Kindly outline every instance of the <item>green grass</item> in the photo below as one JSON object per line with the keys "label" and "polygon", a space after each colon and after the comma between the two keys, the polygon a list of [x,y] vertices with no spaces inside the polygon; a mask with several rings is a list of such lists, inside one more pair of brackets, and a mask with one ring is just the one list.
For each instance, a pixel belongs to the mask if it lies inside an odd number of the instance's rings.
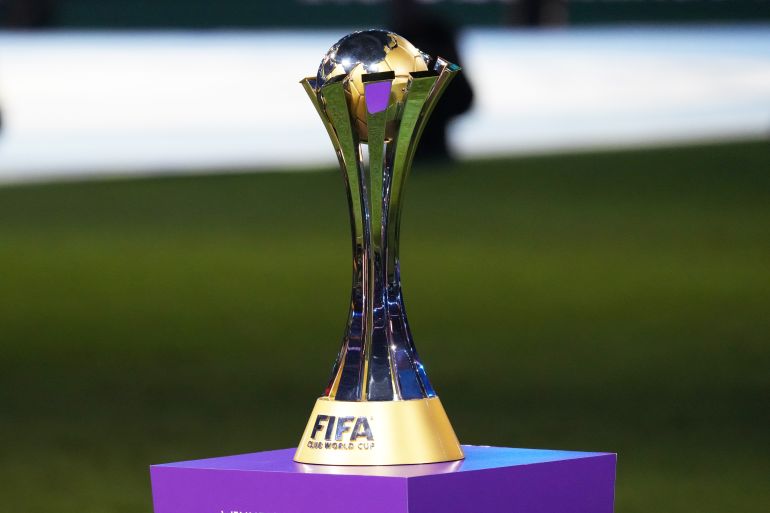
{"label": "green grass", "polygon": [[[417,168],[407,187],[402,243],[404,292],[416,341],[461,440],[467,443],[619,452],[617,511],[624,513],[757,511],[770,502],[770,208],[770,145],[759,143],[469,162],[449,168]],[[105,181],[0,188],[0,493],[5,511],[102,513],[151,511],[148,464],[295,445],[330,369],[346,319],[350,277],[350,247],[343,185],[335,172],[310,172]]]}

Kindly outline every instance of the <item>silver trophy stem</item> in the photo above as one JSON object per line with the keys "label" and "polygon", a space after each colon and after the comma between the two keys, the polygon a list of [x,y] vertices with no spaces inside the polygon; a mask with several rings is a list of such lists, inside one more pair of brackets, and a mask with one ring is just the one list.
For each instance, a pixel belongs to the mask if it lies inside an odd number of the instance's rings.
{"label": "silver trophy stem", "polygon": [[[337,154],[347,191],[353,247],[353,281],[350,310],[342,345],[325,393],[328,398],[340,401],[385,401],[429,398],[435,395],[416,350],[406,316],[400,282],[399,236],[404,187],[421,133],[437,100],[459,67],[439,59],[435,71],[412,73],[403,102],[399,103],[388,100],[393,72],[363,75],[367,108],[367,142],[361,142],[351,120],[343,76],[332,78],[317,91],[314,79],[304,79],[302,83],[324,122]],[[369,156],[361,149],[365,143]]]}

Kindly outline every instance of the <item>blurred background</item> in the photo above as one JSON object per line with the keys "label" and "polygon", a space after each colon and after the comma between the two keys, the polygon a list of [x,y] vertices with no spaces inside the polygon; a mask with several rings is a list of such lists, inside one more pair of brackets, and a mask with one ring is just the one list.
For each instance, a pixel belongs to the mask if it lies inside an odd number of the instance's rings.
{"label": "blurred background", "polygon": [[294,446],[331,368],[346,320],[351,280],[346,200],[330,142],[297,81],[314,73],[325,51],[344,34],[360,28],[393,27],[424,50],[460,62],[466,80],[453,83],[427,132],[409,183],[401,237],[404,290],[416,343],[463,443],[618,452],[617,512],[688,512],[757,511],[770,504],[770,151],[770,0],[629,0],[407,1],[0,0],[0,440],[0,495],[8,512],[151,512],[148,464]]}

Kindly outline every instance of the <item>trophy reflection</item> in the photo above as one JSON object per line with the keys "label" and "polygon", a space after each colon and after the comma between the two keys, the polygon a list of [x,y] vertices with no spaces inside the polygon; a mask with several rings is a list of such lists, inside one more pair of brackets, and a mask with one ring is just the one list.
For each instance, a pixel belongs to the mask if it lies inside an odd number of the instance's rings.
{"label": "trophy reflection", "polygon": [[320,115],[337,154],[347,191],[353,246],[353,284],[350,310],[342,345],[323,396],[318,398],[294,458],[300,463],[339,465],[386,465],[442,462],[463,459],[463,453],[446,413],[427,376],[412,339],[402,297],[399,264],[399,227],[404,188],[419,138],[438,99],[460,67],[439,58],[433,59],[396,34],[380,30],[370,30],[346,35],[325,54],[316,76],[300,81]]}

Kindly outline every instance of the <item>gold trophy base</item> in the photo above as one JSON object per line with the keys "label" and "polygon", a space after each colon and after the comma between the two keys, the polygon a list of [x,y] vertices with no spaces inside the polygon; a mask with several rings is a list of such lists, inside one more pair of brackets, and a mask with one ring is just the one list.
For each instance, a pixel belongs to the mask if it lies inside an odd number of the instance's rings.
{"label": "gold trophy base", "polygon": [[390,465],[436,463],[463,459],[464,455],[450,422],[438,397],[409,400],[387,401],[337,401],[323,397],[318,398],[293,460],[300,463],[332,465]]}

